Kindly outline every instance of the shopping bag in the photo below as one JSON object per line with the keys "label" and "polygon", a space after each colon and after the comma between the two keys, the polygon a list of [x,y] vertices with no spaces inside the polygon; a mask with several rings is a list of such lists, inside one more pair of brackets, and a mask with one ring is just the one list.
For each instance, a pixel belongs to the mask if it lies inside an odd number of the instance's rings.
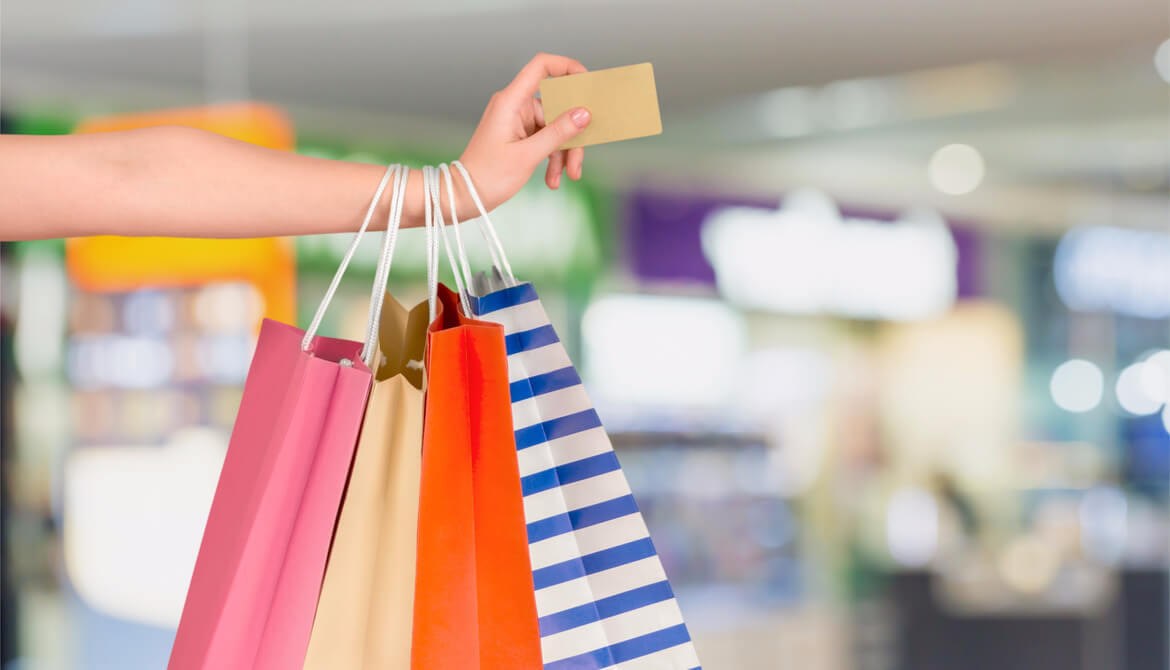
{"label": "shopping bag", "polygon": [[409,670],[412,627],[423,415],[423,356],[428,318],[426,302],[408,311],[389,294],[382,309],[379,342],[382,361],[377,369],[328,561],[304,666],[306,670],[345,668],[353,670]]}
{"label": "shopping bag", "polygon": [[[647,529],[606,432],[531,283],[518,283],[466,170],[455,162],[476,202],[495,265],[492,275],[478,277],[482,290],[468,302],[477,317],[504,326],[510,394],[545,670],[612,667],[690,670],[700,665],[681,613]],[[466,254],[458,241],[465,285],[471,286],[472,278]],[[443,169],[450,190],[450,172]]]}
{"label": "shopping bag", "polygon": [[[458,295],[437,283],[437,232],[443,232],[441,219],[435,224],[429,198],[426,209],[432,314],[426,353],[427,393],[425,408],[419,509],[412,663],[415,670],[527,670],[541,667],[539,635],[509,403],[504,334],[499,324],[477,321],[461,313]],[[437,179],[430,168],[423,170],[427,190],[437,199]]]}
{"label": "shopping bag", "polygon": [[371,344],[316,336],[323,314],[391,176],[395,176],[395,193],[406,185],[397,166],[390,166],[379,185],[362,224],[307,332],[269,319],[263,322],[237,417],[204,532],[168,667],[172,670],[221,670],[298,667],[303,661],[337,513],[370,388],[371,372],[362,359]]}

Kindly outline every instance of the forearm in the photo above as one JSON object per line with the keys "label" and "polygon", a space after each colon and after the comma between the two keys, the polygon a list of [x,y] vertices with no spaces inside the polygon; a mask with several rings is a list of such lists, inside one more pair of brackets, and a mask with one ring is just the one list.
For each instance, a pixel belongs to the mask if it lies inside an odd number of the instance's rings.
{"label": "forearm", "polygon": [[[238,238],[356,231],[386,167],[382,166],[314,158],[263,148],[195,129],[168,127],[123,132],[53,137],[0,136],[0,238],[10,240],[81,236],[100,234]],[[411,171],[403,213],[403,226],[422,226],[423,202],[421,173]],[[453,174],[460,220],[474,216],[474,208],[456,171]],[[370,227],[383,230],[388,215],[390,191],[386,189]],[[445,215],[448,202],[445,189],[442,198]]]}

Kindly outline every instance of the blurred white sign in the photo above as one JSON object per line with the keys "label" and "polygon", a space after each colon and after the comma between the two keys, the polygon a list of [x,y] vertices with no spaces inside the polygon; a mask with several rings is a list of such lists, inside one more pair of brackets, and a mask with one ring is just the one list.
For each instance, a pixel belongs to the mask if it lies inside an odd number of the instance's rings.
{"label": "blurred white sign", "polygon": [[936,213],[925,211],[912,212],[893,222],[843,217],[828,196],[812,190],[792,193],[778,210],[733,206],[713,212],[703,226],[703,248],[716,273],[719,289],[729,300],[744,307],[797,314],[832,314],[858,318],[913,320],[940,314],[953,305],[957,290],[957,250],[946,224]]}
{"label": "blurred white sign", "polygon": [[70,452],[64,469],[64,541],[66,570],[80,597],[93,607],[105,614],[132,621],[173,629],[178,623],[226,448],[227,436],[211,429],[195,428],[178,433],[171,444],[161,446],[81,447]]}
{"label": "blurred white sign", "polygon": [[1078,227],[1068,232],[1059,242],[1054,261],[1054,273],[1056,288],[1063,302],[1071,309],[1083,311],[1107,311],[1147,318],[1165,318],[1170,315],[1170,233],[1103,227]]}
{"label": "blurred white sign", "polygon": [[657,407],[718,406],[731,397],[746,341],[746,328],[741,315],[721,302],[708,299],[639,295],[609,295],[591,302],[583,317],[583,337],[589,389],[605,401]]}

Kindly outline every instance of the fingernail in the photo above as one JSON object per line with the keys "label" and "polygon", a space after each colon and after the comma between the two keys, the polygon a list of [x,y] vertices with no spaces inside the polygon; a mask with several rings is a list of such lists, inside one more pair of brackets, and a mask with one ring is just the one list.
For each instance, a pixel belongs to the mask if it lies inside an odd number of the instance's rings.
{"label": "fingernail", "polygon": [[585,108],[578,108],[571,112],[570,117],[574,124],[579,128],[584,128],[590,122],[591,116],[590,112]]}
{"label": "fingernail", "polygon": [[554,189],[558,188],[560,183],[561,178],[560,175],[555,175],[552,180],[552,184],[551,184]]}

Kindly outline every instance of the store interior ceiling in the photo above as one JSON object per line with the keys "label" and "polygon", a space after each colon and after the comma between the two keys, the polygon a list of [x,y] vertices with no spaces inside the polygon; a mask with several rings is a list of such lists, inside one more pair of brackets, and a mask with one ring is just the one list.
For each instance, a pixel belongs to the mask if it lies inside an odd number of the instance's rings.
{"label": "store interior ceiling", "polygon": [[[1163,0],[1095,2],[992,0],[977,2],[822,0],[700,2],[651,0],[551,3],[533,0],[464,0],[450,3],[282,0],[5,0],[0,18],[0,82],[6,106],[54,103],[94,113],[254,97],[283,105],[302,131],[343,140],[423,143],[456,151],[473,127],[488,97],[538,50],[573,55],[593,69],[645,61],[654,63],[665,133],[660,137],[590,150],[590,177],[612,186],[652,181],[762,196],[811,184],[843,200],[897,208],[909,201],[937,206],[949,214],[1000,226],[1061,229],[1095,217],[1117,225],[1165,229],[1170,150],[1170,48],[1170,5]],[[983,187],[961,198],[938,193],[926,178],[926,163],[937,149],[952,142],[977,146],[987,167]]]}

